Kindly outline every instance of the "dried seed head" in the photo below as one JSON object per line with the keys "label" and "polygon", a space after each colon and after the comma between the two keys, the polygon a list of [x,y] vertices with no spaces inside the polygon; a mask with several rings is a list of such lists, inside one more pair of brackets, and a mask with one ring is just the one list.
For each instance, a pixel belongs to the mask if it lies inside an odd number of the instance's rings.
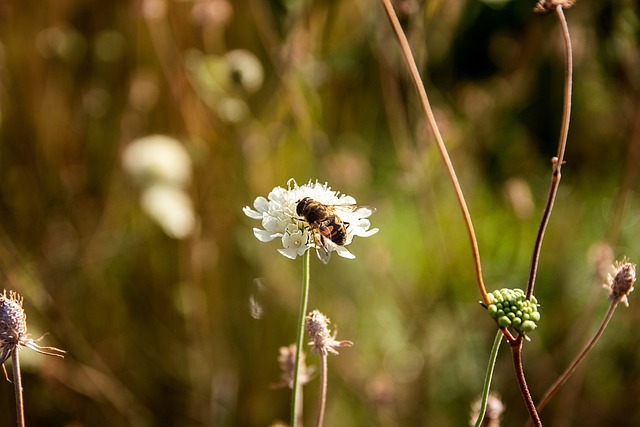
{"label": "dried seed head", "polygon": [[326,355],[330,348],[328,344],[332,341],[332,336],[328,326],[331,320],[317,310],[314,310],[307,316],[305,325],[307,334],[312,341],[311,343],[316,351],[324,352]]}
{"label": "dried seed head", "polygon": [[[273,388],[283,388],[285,387],[293,389],[293,381],[295,368],[296,346],[295,344],[290,344],[292,345],[280,347],[279,350],[278,362],[281,370],[280,382],[273,384]],[[306,366],[305,357],[305,353],[300,354],[298,382],[301,385],[308,383],[311,379],[314,369]]]}
{"label": "dried seed head", "polygon": [[39,353],[52,356],[63,357],[64,351],[53,347],[42,347],[37,344],[36,341],[28,337],[27,333],[26,316],[22,307],[23,299],[20,295],[13,291],[7,292],[5,289],[0,296],[0,364],[3,364],[12,354],[18,346],[23,346],[31,349]]}
{"label": "dried seed head", "polygon": [[7,358],[11,355],[13,351],[20,343],[26,335],[27,328],[26,325],[26,316],[22,307],[23,298],[15,292],[11,291],[7,294],[6,289],[0,297],[0,364],[5,362]]}
{"label": "dried seed head", "polygon": [[628,307],[628,296],[634,289],[633,287],[636,280],[636,265],[629,262],[625,256],[621,261],[616,262],[613,267],[613,274],[609,274],[607,282],[603,286],[604,288],[609,290],[609,300],[616,302],[621,302]]}
{"label": "dried seed head", "polygon": [[305,326],[308,335],[312,341],[309,344],[313,346],[313,350],[318,353],[325,355],[329,353],[338,354],[338,352],[334,349],[337,347],[345,347],[354,345],[349,341],[335,341],[336,333],[332,334],[328,327],[330,320],[318,310],[313,310],[306,318]]}
{"label": "dried seed head", "polygon": [[560,6],[564,9],[570,8],[575,4],[576,0],[539,0],[537,4],[534,9],[534,12],[542,14],[546,14],[552,12],[559,6]]}

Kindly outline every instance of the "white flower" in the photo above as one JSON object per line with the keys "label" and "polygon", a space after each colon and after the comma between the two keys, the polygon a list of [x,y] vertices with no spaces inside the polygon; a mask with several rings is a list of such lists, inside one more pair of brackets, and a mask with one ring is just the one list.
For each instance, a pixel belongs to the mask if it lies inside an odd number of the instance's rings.
{"label": "white flower", "polygon": [[335,208],[337,214],[344,224],[348,224],[346,228],[347,234],[344,246],[333,243],[330,239],[322,238],[327,251],[331,252],[335,251],[339,256],[351,259],[356,257],[345,247],[352,242],[354,236],[367,237],[379,232],[377,228],[370,229],[370,222],[367,218],[374,212],[373,208],[362,207],[355,209],[346,209],[356,204],[354,197],[341,195],[336,191],[332,191],[328,185],[310,181],[300,187],[292,178],[287,185],[287,189],[278,186],[272,190],[266,198],[260,196],[254,200],[254,210],[247,206],[242,209],[248,217],[261,221],[263,229],[257,228],[253,229],[255,237],[262,242],[268,242],[280,237],[283,247],[277,251],[283,255],[292,259],[302,255],[309,248],[315,248],[321,257],[320,252],[324,250],[318,237],[318,232],[311,229],[310,225],[296,213],[297,203],[306,196],[316,201]]}
{"label": "white flower", "polygon": [[189,196],[181,189],[163,184],[149,186],[145,188],[141,196],[141,204],[144,211],[160,225],[165,233],[171,237],[177,239],[183,239],[187,237],[194,231],[196,224],[196,220],[191,200]]}
{"label": "white flower", "polygon": [[143,211],[161,226],[164,232],[171,237],[177,239],[183,239],[189,236],[194,231],[196,224],[196,217],[191,199],[184,189],[191,180],[192,172],[191,158],[182,144],[176,139],[161,135],[152,135],[137,139],[125,148],[122,161],[124,168],[140,186],[142,191],[140,201]]}
{"label": "white flower", "polygon": [[122,159],[124,169],[136,179],[144,183],[150,181],[154,183],[161,181],[171,185],[184,186],[191,180],[191,160],[183,145],[177,139],[162,135],[152,135],[137,139],[126,147]]}
{"label": "white flower", "polygon": [[238,49],[227,53],[224,58],[230,72],[229,77],[232,83],[243,88],[248,92],[252,93],[255,92],[262,86],[264,75],[263,67],[258,58],[252,53],[246,50]]}

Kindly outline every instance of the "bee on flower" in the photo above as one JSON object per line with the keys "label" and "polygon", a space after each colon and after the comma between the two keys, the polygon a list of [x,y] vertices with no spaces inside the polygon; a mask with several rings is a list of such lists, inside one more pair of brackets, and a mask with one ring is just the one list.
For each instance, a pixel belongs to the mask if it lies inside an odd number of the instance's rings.
{"label": "bee on flower", "polygon": [[378,232],[377,228],[370,228],[371,224],[367,218],[376,210],[370,206],[358,206],[354,198],[334,191],[326,184],[314,183],[310,181],[306,184],[299,186],[292,178],[288,183],[286,189],[278,186],[272,190],[266,198],[260,196],[254,200],[254,210],[247,206],[242,209],[248,217],[261,221],[264,229],[254,228],[254,234],[258,240],[266,243],[280,237],[283,247],[277,251],[287,257],[293,259],[304,254],[307,249],[314,248],[322,262],[327,263],[332,252],[336,252],[339,256],[350,259],[356,258],[346,247],[350,244],[355,236],[368,237]]}

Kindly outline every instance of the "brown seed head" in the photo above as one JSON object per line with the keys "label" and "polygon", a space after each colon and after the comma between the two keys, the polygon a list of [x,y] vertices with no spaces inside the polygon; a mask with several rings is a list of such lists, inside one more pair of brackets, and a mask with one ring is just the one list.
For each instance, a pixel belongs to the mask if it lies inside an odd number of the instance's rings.
{"label": "brown seed head", "polygon": [[7,292],[5,289],[0,296],[0,364],[2,364],[11,356],[18,346],[24,346],[42,354],[59,357],[63,357],[65,351],[52,347],[42,347],[37,344],[36,340],[31,339],[27,334],[26,315],[22,307],[23,299],[20,295],[13,291]]}
{"label": "brown seed head", "polygon": [[534,9],[534,12],[542,14],[546,14],[555,11],[556,8],[560,6],[564,9],[570,8],[575,4],[576,0],[539,0],[537,4]]}
{"label": "brown seed head", "polygon": [[328,327],[330,320],[318,310],[314,310],[306,316],[306,320],[305,325],[307,333],[311,340],[310,345],[312,345],[315,352],[325,355],[329,353],[337,354],[339,353],[334,348],[339,347],[353,346],[353,343],[349,341],[335,341],[336,333],[332,334]]}
{"label": "brown seed head", "polygon": [[613,274],[609,274],[607,282],[602,286],[609,290],[609,300],[616,302],[621,302],[628,307],[628,296],[634,289],[634,284],[636,280],[636,265],[629,262],[626,257],[621,260],[616,262],[613,267]]}
{"label": "brown seed head", "polygon": [[7,295],[6,289],[0,296],[0,364],[5,362],[7,359],[26,336],[27,329],[26,322],[26,316],[22,307],[23,299],[20,295],[12,291]]}

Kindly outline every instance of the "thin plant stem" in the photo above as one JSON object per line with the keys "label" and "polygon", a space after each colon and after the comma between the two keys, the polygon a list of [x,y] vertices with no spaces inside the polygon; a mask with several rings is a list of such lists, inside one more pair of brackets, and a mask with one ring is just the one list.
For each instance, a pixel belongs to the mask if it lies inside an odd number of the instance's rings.
{"label": "thin plant stem", "polygon": [[558,6],[556,10],[560,23],[562,31],[564,43],[565,63],[565,73],[564,92],[563,113],[560,136],[557,154],[552,160],[552,180],[546,205],[537,234],[532,257],[530,270],[527,287],[526,298],[530,299],[533,294],[538,265],[544,236],[553,208],[561,178],[561,167],[564,162],[564,158],[567,142],[570,121],[573,73],[572,46],[567,22],[562,7]]}
{"label": "thin plant stem", "polygon": [[291,419],[292,427],[300,426],[302,418],[302,408],[299,404],[302,400],[301,394],[303,389],[299,383],[299,371],[301,354],[303,350],[303,346],[305,323],[305,319],[308,303],[309,288],[310,276],[309,272],[310,260],[310,250],[307,250],[302,257],[303,262],[302,285],[302,290],[300,302],[296,343],[295,363],[293,375],[293,385],[291,401]]}
{"label": "thin plant stem", "polygon": [[474,427],[481,427],[485,414],[490,390],[491,383],[499,348],[504,335],[501,330],[498,330],[496,334],[490,356],[484,383],[479,414]]}
{"label": "thin plant stem", "polygon": [[519,335],[516,341],[510,344],[511,348],[513,362],[516,375],[521,394],[524,400],[532,422],[533,422],[536,427],[542,427],[542,424],[528,388],[524,373],[522,362],[522,355],[521,353],[523,337]]}
{"label": "thin plant stem", "polygon": [[25,427],[24,406],[22,385],[20,368],[19,355],[20,346],[16,345],[12,353],[12,359],[13,379],[15,392],[16,404],[16,409],[17,423],[18,427]]}
{"label": "thin plant stem", "polygon": [[326,405],[327,379],[327,375],[328,355],[324,351],[320,351],[320,394],[318,414],[316,425],[316,427],[320,427],[323,425]]}
{"label": "thin plant stem", "polygon": [[541,412],[546,405],[563,384],[564,384],[577,368],[602,335],[614,312],[618,304],[618,301],[612,301],[606,314],[600,326],[594,335],[563,373],[544,394],[537,406],[538,412]]}
{"label": "thin plant stem", "polygon": [[419,98],[425,117],[426,121],[435,140],[449,177],[452,183],[464,220],[470,240],[474,260],[476,276],[480,293],[485,304],[489,306],[490,302],[483,280],[481,262],[477,240],[469,211],[459,182],[433,112],[423,83],[408,41],[391,3],[391,0],[380,0],[394,31],[400,45],[401,51],[409,71],[411,78],[418,93]]}

